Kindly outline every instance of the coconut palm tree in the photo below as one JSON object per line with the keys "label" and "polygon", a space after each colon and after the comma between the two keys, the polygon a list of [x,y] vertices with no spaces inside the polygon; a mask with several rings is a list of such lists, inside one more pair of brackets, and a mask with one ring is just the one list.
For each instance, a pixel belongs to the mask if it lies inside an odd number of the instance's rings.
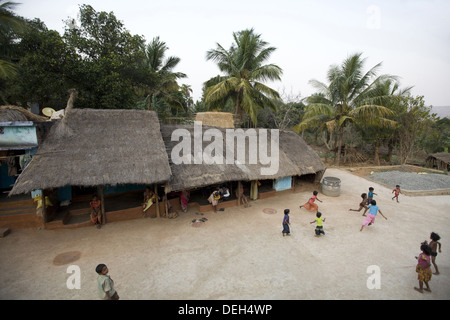
{"label": "coconut palm tree", "polygon": [[170,105],[181,105],[174,96],[173,93],[178,91],[179,87],[177,80],[182,78],[186,78],[186,74],[179,72],[173,72],[180,61],[180,58],[172,56],[165,58],[168,48],[165,42],[161,41],[159,37],[155,37],[146,47],[145,56],[145,63],[150,72],[154,74],[155,78],[153,81],[153,85],[147,86],[147,92],[149,97],[148,102],[148,109],[150,110],[154,101],[154,98],[161,98]]}
{"label": "coconut palm tree", "polygon": [[15,64],[11,62],[10,58],[12,54],[12,50],[13,46],[12,43],[13,39],[11,38],[14,33],[18,33],[22,32],[25,28],[25,23],[23,19],[17,16],[13,12],[14,8],[20,4],[13,2],[0,0],[0,43],[2,44],[0,47],[0,78],[6,79],[11,77],[16,74],[16,69]]}
{"label": "coconut palm tree", "polygon": [[276,108],[272,99],[279,99],[280,96],[278,92],[264,84],[263,82],[270,80],[270,81],[281,80],[282,70],[279,66],[272,64],[264,64],[277,48],[269,46],[267,42],[263,41],[260,34],[256,34],[253,29],[247,29],[245,30],[233,33],[234,42],[227,51],[224,47],[217,43],[216,49],[209,50],[206,55],[206,59],[216,62],[220,70],[224,75],[213,78],[205,83],[205,103],[213,107],[219,104],[224,105],[231,100],[234,105],[235,113],[238,123],[242,120],[244,112],[248,114],[255,125],[257,121],[257,114],[259,109],[268,106],[274,109]]}
{"label": "coconut palm tree", "polygon": [[382,65],[379,63],[366,72],[363,71],[366,59],[361,58],[362,53],[357,53],[352,55],[345,59],[341,65],[334,65],[329,68],[327,76],[329,85],[316,80],[311,80],[310,84],[316,88],[318,92],[306,98],[307,106],[305,114],[302,121],[294,128],[298,133],[308,128],[317,127],[320,129],[326,128],[331,133],[336,134],[337,153],[336,162],[339,166],[344,130],[344,128],[352,123],[357,125],[365,124],[383,127],[396,125],[394,121],[386,117],[393,113],[390,109],[382,105],[381,103],[379,90],[376,90],[377,84],[388,79],[396,79],[396,77],[389,75],[385,75],[377,76],[377,72]]}
{"label": "coconut palm tree", "polygon": [[[378,82],[372,91],[377,92],[372,95],[376,96],[377,103],[386,107],[393,111],[393,115],[389,116],[390,120],[395,120],[398,116],[398,106],[401,101],[410,94],[412,87],[400,88],[400,83],[391,79],[388,79]],[[370,125],[363,123],[356,126],[356,130],[360,132],[364,140],[372,143],[374,147],[374,160],[376,165],[380,165],[379,152],[379,148],[383,143],[388,145],[389,150],[388,159],[389,161],[391,156],[394,144],[394,135],[398,125],[393,127],[381,127],[377,125]]]}

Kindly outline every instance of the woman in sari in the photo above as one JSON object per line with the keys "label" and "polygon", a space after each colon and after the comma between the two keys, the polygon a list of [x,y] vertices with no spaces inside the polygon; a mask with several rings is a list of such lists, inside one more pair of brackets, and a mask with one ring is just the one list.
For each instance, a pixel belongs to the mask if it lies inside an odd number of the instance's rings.
{"label": "woman in sari", "polygon": [[183,212],[187,212],[188,207],[188,203],[190,196],[190,192],[186,190],[182,190],[180,194],[180,201]]}

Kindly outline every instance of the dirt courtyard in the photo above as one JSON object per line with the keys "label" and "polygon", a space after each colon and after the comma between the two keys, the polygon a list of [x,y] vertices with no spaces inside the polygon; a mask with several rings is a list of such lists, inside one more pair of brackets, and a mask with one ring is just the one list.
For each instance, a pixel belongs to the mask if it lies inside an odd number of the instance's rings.
{"label": "dirt courtyard", "polygon": [[[95,267],[102,262],[109,267],[109,273],[122,300],[211,299],[237,300],[278,299],[450,299],[450,195],[417,197],[400,195],[400,203],[391,200],[392,190],[341,169],[327,169],[324,175],[341,178],[341,196],[329,197],[319,192],[319,209],[326,219],[324,226],[325,236],[314,237],[315,224],[310,224],[316,215],[298,207],[309,199],[312,191],[286,194],[253,202],[250,208],[229,208],[222,212],[198,214],[192,209],[175,219],[141,219],[106,224],[99,230],[93,227],[62,230],[13,230],[4,238],[0,238],[0,299],[76,299],[97,300]],[[431,293],[419,293],[412,289],[418,285],[415,267],[421,241],[428,240],[432,231],[441,235],[442,251],[436,258],[441,275],[434,275],[430,281]],[[358,209],[361,193],[366,192],[371,185],[375,188],[377,203],[388,221],[378,215],[375,224],[359,231],[363,218],[359,212],[350,212],[349,208]],[[281,224],[285,207],[291,209],[291,237],[283,237]],[[79,289],[68,289],[67,280],[73,275],[71,265],[79,267],[81,281]],[[75,251],[76,260],[65,264],[54,260],[58,255]],[[380,289],[368,287],[367,283],[375,275],[379,275]],[[191,220],[208,218],[201,227],[191,227]],[[275,209],[278,213],[264,213],[266,208]]]}

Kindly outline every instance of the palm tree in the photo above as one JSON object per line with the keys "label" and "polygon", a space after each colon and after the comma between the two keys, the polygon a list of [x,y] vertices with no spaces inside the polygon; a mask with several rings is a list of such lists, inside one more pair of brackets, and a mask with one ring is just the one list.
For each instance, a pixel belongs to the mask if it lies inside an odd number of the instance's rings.
{"label": "palm tree", "polygon": [[361,58],[362,53],[358,53],[348,57],[341,65],[334,65],[329,68],[327,76],[329,85],[312,79],[309,83],[316,88],[318,92],[306,98],[307,108],[302,121],[294,128],[298,133],[308,128],[317,127],[321,129],[327,128],[330,133],[335,133],[337,140],[337,151],[336,162],[339,166],[344,130],[345,127],[350,124],[361,125],[363,124],[384,127],[394,126],[396,122],[386,117],[393,113],[390,109],[380,104],[380,93],[377,89],[377,84],[388,79],[395,79],[395,76],[385,75],[377,76],[377,71],[381,67],[381,63],[379,63],[366,72],[363,72],[364,64],[366,59]]}
{"label": "palm tree", "polygon": [[23,19],[16,16],[13,12],[13,10],[19,3],[12,2],[0,0],[0,43],[2,44],[0,47],[0,78],[4,79],[9,78],[16,74],[16,66],[11,62],[10,57],[11,59],[13,45],[12,44],[13,39],[11,38],[14,33],[18,33],[22,32],[25,28],[25,23]]}
{"label": "palm tree", "polygon": [[273,99],[280,99],[280,93],[262,83],[269,80],[281,80],[282,69],[276,65],[272,64],[264,64],[277,48],[268,46],[268,43],[262,40],[260,34],[256,34],[253,29],[247,29],[245,30],[233,33],[234,42],[231,46],[229,50],[224,49],[221,45],[217,43],[217,48],[208,51],[205,59],[215,61],[220,70],[225,75],[216,77],[204,83],[206,87],[205,96],[205,103],[211,106],[226,105],[224,104],[231,101],[234,105],[237,122],[241,121],[243,117],[243,112],[247,113],[255,125],[257,121],[257,114],[259,109],[268,106],[275,110],[276,109]]}
{"label": "palm tree", "polygon": [[[412,87],[400,88],[400,83],[391,79],[387,79],[377,83],[373,90],[375,92],[374,96],[377,96],[378,103],[390,109],[394,114],[388,118],[390,118],[394,121],[397,117],[398,106],[402,99],[410,94]],[[387,143],[389,148],[388,161],[390,160],[392,153],[394,142],[394,135],[398,126],[392,127],[384,127],[369,125],[363,123],[356,127],[363,137],[365,141],[369,141],[373,143],[374,147],[374,160],[376,165],[380,165],[379,152],[380,143]]]}
{"label": "palm tree", "polygon": [[178,79],[182,78],[186,78],[186,74],[179,72],[173,72],[180,61],[180,58],[172,56],[165,58],[166,52],[169,48],[167,47],[165,42],[161,41],[158,36],[156,37],[147,45],[145,55],[146,55],[145,60],[146,66],[155,77],[153,85],[147,86],[148,98],[148,109],[150,110],[154,101],[154,98],[162,98],[167,103],[171,105],[181,105],[181,102],[177,101],[177,94],[174,95],[180,88],[177,82]]}

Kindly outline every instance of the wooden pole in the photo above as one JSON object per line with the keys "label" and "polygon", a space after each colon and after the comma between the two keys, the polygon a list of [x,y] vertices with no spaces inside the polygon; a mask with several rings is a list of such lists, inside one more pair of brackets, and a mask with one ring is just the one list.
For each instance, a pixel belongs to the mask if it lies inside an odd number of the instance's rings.
{"label": "wooden pole", "polygon": [[241,191],[242,185],[241,181],[238,181],[238,206],[240,206],[241,198]]}
{"label": "wooden pole", "polygon": [[157,217],[160,218],[159,202],[158,195],[158,191],[157,184],[154,184],[154,192],[156,196],[156,209]]}
{"label": "wooden pole", "polygon": [[104,185],[100,186],[100,192],[101,208],[102,220],[102,224],[106,224],[106,217],[104,201]]}

